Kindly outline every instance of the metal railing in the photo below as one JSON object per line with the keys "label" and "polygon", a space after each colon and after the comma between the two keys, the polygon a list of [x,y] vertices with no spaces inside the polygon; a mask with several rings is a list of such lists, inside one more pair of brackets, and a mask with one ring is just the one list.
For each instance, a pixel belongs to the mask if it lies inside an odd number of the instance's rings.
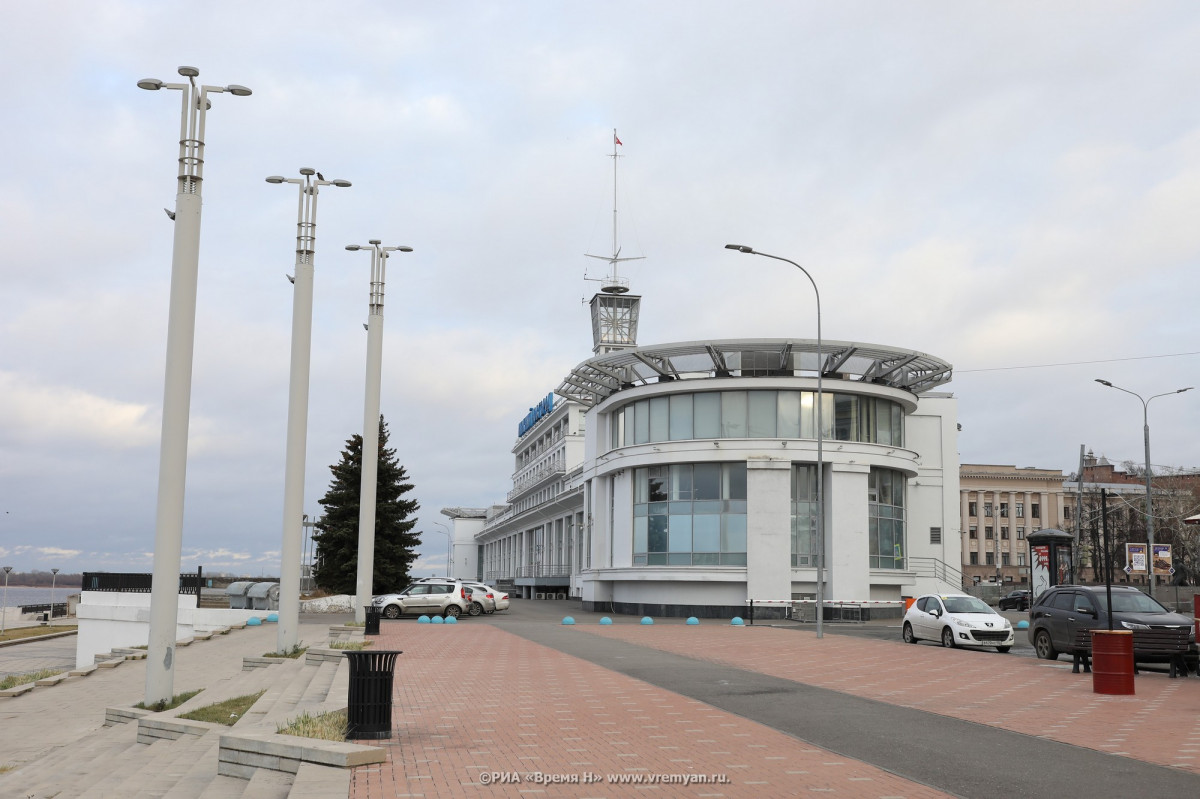
{"label": "metal railing", "polygon": [[523,475],[515,481],[514,488],[508,492],[506,501],[511,502],[520,495],[541,483],[553,477],[558,477],[565,474],[565,467],[559,460],[542,465]]}
{"label": "metal railing", "polygon": [[964,576],[961,571],[950,566],[940,559],[931,557],[918,557],[910,556],[908,559],[911,570],[920,577],[931,577],[953,587],[957,590],[961,590],[964,586]]}
{"label": "metal railing", "polygon": [[522,578],[555,577],[571,577],[571,569],[569,565],[556,565],[532,564],[523,566],[517,567],[515,576]]}
{"label": "metal railing", "polygon": [[[152,573],[129,573],[83,572],[82,591],[133,593],[150,593],[152,589]],[[196,573],[183,573],[179,575],[179,593],[185,595],[199,595],[203,580],[202,569],[198,568]]]}

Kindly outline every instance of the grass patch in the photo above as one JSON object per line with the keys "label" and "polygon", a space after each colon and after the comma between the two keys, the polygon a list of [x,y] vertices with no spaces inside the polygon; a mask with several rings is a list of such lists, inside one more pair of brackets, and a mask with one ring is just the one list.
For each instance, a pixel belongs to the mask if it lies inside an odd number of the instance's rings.
{"label": "grass patch", "polygon": [[329,644],[329,649],[356,651],[360,651],[373,644],[373,641],[368,640],[364,641],[334,641]]}
{"label": "grass patch", "polygon": [[58,625],[51,627],[40,627],[42,626],[28,627],[8,628],[3,635],[0,635],[0,642],[7,641],[33,638],[77,630],[77,625]]}
{"label": "grass patch", "polygon": [[365,622],[349,621],[342,626],[351,627],[365,627]]}
{"label": "grass patch", "polygon": [[138,645],[136,646],[130,647],[131,649],[142,650],[148,650],[148,646],[146,645]]}
{"label": "grass patch", "polygon": [[175,708],[197,695],[203,688],[191,691],[181,693],[176,695],[170,700],[160,700],[148,706],[144,702],[140,702],[133,706],[136,708],[150,710],[153,712],[161,712]]}
{"label": "grass patch", "polygon": [[181,718],[205,722],[216,723],[232,726],[265,692],[265,690],[256,693],[233,698],[197,709],[179,716]]}
{"label": "grass patch", "polygon": [[5,690],[46,678],[52,677],[62,673],[62,670],[46,669],[23,674],[17,674],[11,675],[0,680],[0,690]]}
{"label": "grass patch", "polygon": [[340,710],[313,716],[305,712],[285,726],[281,724],[277,729],[277,733],[315,739],[335,741],[345,741],[348,725],[347,714],[345,710]]}
{"label": "grass patch", "polygon": [[307,648],[298,643],[293,645],[290,649],[283,652],[272,652],[264,653],[263,657],[278,658],[285,658],[296,659],[306,652]]}

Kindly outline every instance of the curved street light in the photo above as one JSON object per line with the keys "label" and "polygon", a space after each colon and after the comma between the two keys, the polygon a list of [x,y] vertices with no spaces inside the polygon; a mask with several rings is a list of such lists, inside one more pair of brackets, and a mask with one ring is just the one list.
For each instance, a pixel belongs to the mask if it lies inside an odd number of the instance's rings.
{"label": "curved street light", "polygon": [[1148,404],[1155,398],[1181,393],[1191,390],[1193,386],[1153,395],[1148,398],[1143,398],[1140,394],[1115,385],[1109,381],[1101,379],[1094,379],[1097,383],[1137,397],[1143,406],[1143,412],[1144,423],[1143,427],[1144,437],[1146,502],[1147,554],[1147,564],[1149,596],[1154,597],[1155,582],[1154,567],[1154,527],[1152,507],[1150,444],[1150,435],[1148,423]]}
{"label": "curved street light", "polygon": [[182,65],[177,72],[187,80],[178,84],[147,77],[136,84],[149,92],[164,89],[181,90],[182,100],[175,213],[167,215],[174,220],[174,232],[158,486],[145,689],[146,705],[173,697],[173,670],[178,614],[178,593],[181,556],[195,323],[204,156],[205,117],[210,105],[207,94],[228,92],[236,96],[250,96],[251,90],[241,85],[215,86],[197,84],[198,68]]}
{"label": "curved street light", "polygon": [[817,339],[817,411],[816,416],[817,438],[817,535],[818,542],[817,561],[817,594],[816,598],[817,638],[823,638],[824,578],[825,524],[824,494],[823,487],[824,478],[823,459],[823,421],[822,417],[823,395],[823,375],[824,369],[822,345],[820,296],[817,285],[811,274],[799,264],[789,259],[757,251],[746,245],[727,244],[724,248],[748,254],[753,254],[791,264],[801,271],[809,280],[812,285],[816,299]]}
{"label": "curved street light", "polygon": [[453,576],[451,573],[452,563],[451,548],[453,539],[448,527],[443,523],[434,522],[434,526],[444,528],[438,531],[447,536],[447,553],[446,576],[449,578]]}

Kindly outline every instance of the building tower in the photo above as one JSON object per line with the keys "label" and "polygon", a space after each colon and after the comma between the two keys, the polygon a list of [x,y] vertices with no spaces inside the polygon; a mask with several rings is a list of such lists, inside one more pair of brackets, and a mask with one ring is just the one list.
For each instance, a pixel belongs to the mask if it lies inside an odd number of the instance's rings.
{"label": "building tower", "polygon": [[618,263],[641,259],[645,256],[631,257],[621,257],[618,240],[617,179],[618,146],[622,145],[614,128],[613,135],[613,217],[613,234],[612,255],[606,256],[586,254],[591,258],[607,261],[612,270],[599,280],[602,289],[590,300],[593,339],[593,351],[597,356],[637,347],[637,332],[641,297],[629,294],[629,280],[618,275]]}

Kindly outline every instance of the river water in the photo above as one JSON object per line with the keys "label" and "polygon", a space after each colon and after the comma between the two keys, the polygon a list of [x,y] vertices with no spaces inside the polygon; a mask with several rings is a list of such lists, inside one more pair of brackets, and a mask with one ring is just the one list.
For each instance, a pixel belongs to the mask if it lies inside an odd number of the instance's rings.
{"label": "river water", "polygon": [[[17,607],[23,605],[50,604],[53,590],[49,587],[38,587],[8,586],[7,591],[7,598],[4,597],[4,590],[2,581],[0,581],[0,603],[8,607]],[[53,591],[53,601],[57,603],[65,603],[69,595],[80,593],[80,587],[58,586]]]}

